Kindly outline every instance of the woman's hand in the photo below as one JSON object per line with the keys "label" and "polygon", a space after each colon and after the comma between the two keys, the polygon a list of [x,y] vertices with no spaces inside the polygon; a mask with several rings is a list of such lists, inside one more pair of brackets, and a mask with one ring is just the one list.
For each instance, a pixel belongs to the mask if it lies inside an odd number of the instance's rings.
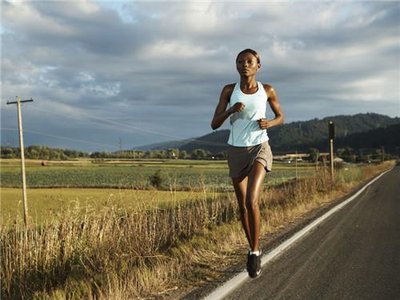
{"label": "woman's hand", "polygon": [[241,102],[236,102],[228,111],[229,114],[232,114],[236,112],[240,112],[244,110],[245,106],[246,105]]}
{"label": "woman's hand", "polygon": [[266,129],[268,128],[268,124],[269,122],[266,118],[262,118],[257,121],[260,128],[261,129]]}

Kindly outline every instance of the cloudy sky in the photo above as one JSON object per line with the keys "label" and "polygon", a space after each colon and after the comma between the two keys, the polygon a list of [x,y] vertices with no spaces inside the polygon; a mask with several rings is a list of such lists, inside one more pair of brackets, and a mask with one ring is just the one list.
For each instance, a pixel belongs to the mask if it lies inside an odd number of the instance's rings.
{"label": "cloudy sky", "polygon": [[23,118],[26,144],[45,144],[55,147],[104,151],[133,148],[140,145],[200,136],[211,132],[210,123],[222,87],[239,79],[235,66],[236,53],[245,48],[252,48],[260,52],[262,67],[258,74],[258,80],[273,85],[278,94],[287,122],[339,115],[373,112],[395,117],[400,115],[400,2],[324,1],[120,1],[2,1],[1,32],[1,129],[2,145],[18,145],[16,106],[5,104],[17,96],[35,101],[23,105]]}

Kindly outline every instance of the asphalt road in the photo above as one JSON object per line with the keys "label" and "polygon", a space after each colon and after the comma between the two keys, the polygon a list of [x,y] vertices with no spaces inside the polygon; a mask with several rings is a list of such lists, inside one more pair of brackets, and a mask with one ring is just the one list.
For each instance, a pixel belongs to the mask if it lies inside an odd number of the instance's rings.
{"label": "asphalt road", "polygon": [[359,196],[342,209],[331,216],[305,237],[294,245],[275,260],[265,265],[259,278],[247,281],[229,295],[225,299],[332,299],[380,299],[378,300],[400,299],[400,167],[396,167],[372,184]]}

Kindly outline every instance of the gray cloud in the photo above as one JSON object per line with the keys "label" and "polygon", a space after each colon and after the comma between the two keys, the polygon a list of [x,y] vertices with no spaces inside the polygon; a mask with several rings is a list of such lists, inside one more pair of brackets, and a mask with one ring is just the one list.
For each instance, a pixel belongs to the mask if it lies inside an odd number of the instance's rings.
{"label": "gray cloud", "polygon": [[113,150],[122,138],[126,148],[154,142],[193,137],[208,133],[210,120],[223,85],[238,80],[234,62],[237,52],[250,46],[260,53],[263,64],[257,79],[272,84],[277,91],[288,122],[338,114],[352,114],[360,112],[375,112],[398,117],[400,108],[399,29],[400,4],[396,2],[231,2],[217,1],[154,2],[34,1],[28,2],[2,2],[2,141],[8,143],[16,133],[6,128],[16,128],[15,107],[5,106],[5,101],[19,95],[37,100],[24,108],[24,120],[28,144],[43,143],[82,149]]}

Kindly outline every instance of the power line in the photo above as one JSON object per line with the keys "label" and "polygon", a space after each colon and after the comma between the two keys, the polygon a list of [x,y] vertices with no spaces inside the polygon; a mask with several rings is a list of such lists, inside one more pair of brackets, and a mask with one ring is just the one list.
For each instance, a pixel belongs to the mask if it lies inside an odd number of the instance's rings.
{"label": "power line", "polygon": [[[161,131],[152,130],[141,127],[136,126],[128,123],[115,121],[93,116],[93,114],[90,114],[84,111],[80,111],[79,114],[87,120],[95,121],[97,125],[98,124],[105,125],[103,124],[111,125],[113,129],[114,128],[121,130],[121,126],[128,130],[133,130],[145,133],[176,139],[185,139],[183,138],[175,135],[167,134],[160,132]],[[37,110],[44,112],[48,112],[48,110],[42,109],[36,107],[36,111]],[[58,113],[64,117],[69,116],[64,114]],[[56,113],[58,112],[54,112],[52,113]]]}
{"label": "power line", "polygon": [[[82,143],[84,144],[98,146],[105,147],[109,147],[119,149],[121,148],[120,143],[118,146],[109,144],[104,144],[91,141],[74,138],[57,135],[50,134],[45,132],[34,130],[29,129],[29,130],[25,129],[24,132],[36,134],[53,138],[65,140]],[[199,144],[221,146],[226,146],[226,144],[224,143],[213,142],[203,141],[195,139],[182,139],[188,141],[197,143]],[[0,129],[3,131],[16,131],[19,129],[15,128],[11,128],[3,127],[1,128]]]}
{"label": "power line", "polygon": [[[54,135],[35,130],[25,130],[25,132],[32,133],[40,135],[54,138],[67,140],[71,141],[78,142],[90,145],[100,146],[105,147],[109,147],[118,148],[118,146],[106,144],[102,144],[85,140],[74,138],[66,137],[64,136]],[[15,131],[19,129],[13,128],[1,128],[1,130],[11,131]]]}
{"label": "power line", "polygon": [[[149,134],[166,137],[176,140],[185,140],[189,142],[193,142],[204,145],[221,146],[226,146],[226,143],[218,142],[205,141],[194,138],[184,138],[180,136],[168,134],[163,133],[159,131],[147,129],[130,124],[125,122],[121,122],[109,120],[93,116],[93,115],[83,111],[80,111],[80,115],[85,118],[90,120],[96,122],[96,124],[100,124],[104,125],[105,124],[110,125],[114,128],[120,130],[123,128],[130,131],[133,130]],[[36,107],[37,110],[45,112],[49,112],[48,111]],[[115,148],[118,146],[112,146]],[[66,116],[63,114],[64,118]]]}

